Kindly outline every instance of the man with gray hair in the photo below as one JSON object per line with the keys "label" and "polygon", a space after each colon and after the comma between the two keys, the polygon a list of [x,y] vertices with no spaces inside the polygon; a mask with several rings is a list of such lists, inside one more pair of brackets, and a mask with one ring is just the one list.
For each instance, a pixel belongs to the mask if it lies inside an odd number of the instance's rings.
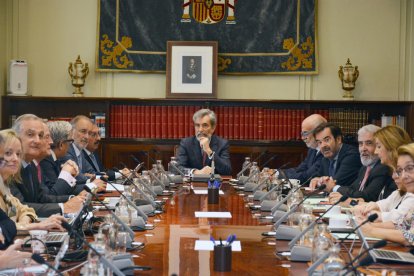
{"label": "man with gray hair", "polygon": [[[327,121],[324,117],[318,114],[312,114],[306,118],[302,121],[301,130],[301,138],[308,148],[307,156],[303,162],[297,167],[284,170],[286,176],[290,179],[298,179],[302,183],[306,181],[313,176],[319,171],[320,166],[323,156],[317,146],[315,138],[313,134],[313,130],[322,123],[326,123]],[[281,173],[278,177],[284,177]]]}
{"label": "man with gray hair", "polygon": [[70,137],[72,127],[70,123],[65,121],[54,121],[46,123],[50,132],[50,136],[52,140],[50,155],[49,155],[39,162],[42,169],[44,179],[43,183],[48,190],[50,194],[59,195],[67,195],[78,194],[83,190],[83,185],[76,185],[76,181],[75,177],[79,171],[78,167],[74,161],[70,160],[63,164],[58,161],[58,158],[64,157],[73,141]]}
{"label": "man with gray hair", "polygon": [[229,151],[229,145],[228,141],[213,134],[216,127],[216,116],[214,112],[208,109],[201,109],[194,113],[193,118],[195,132],[195,136],[185,138],[181,140],[177,158],[178,163],[181,168],[186,168],[191,169],[191,173],[196,174],[212,174],[212,161],[214,161],[214,172],[223,175],[231,175],[231,167]]}
{"label": "man with gray hair", "polygon": [[362,165],[357,178],[351,185],[347,186],[331,185],[328,183],[326,189],[330,193],[329,198],[331,202],[336,202],[343,194],[351,198],[346,201],[352,206],[358,204],[358,201],[377,201],[380,193],[383,193],[383,198],[387,197],[397,188],[392,178],[388,167],[382,164],[375,152],[375,147],[374,134],[381,128],[374,125],[366,125],[359,129],[358,134],[358,139],[360,158]]}

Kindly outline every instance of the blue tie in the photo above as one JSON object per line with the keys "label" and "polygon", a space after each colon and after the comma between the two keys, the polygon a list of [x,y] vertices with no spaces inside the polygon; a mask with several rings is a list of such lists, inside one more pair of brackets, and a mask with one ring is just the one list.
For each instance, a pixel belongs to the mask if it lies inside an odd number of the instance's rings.
{"label": "blue tie", "polygon": [[334,176],[335,172],[335,160],[329,160],[329,172],[328,170],[329,176]]}
{"label": "blue tie", "polygon": [[82,158],[81,153],[78,157],[77,155],[78,162],[78,166],[80,171],[82,171]]}

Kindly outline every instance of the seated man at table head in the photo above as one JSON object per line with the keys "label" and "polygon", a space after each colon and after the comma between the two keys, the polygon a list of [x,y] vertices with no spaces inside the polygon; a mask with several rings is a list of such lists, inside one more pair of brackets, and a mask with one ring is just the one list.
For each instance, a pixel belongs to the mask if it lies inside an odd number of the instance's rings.
{"label": "seated man at table head", "polygon": [[22,164],[20,172],[22,180],[20,181],[15,180],[10,184],[10,188],[13,195],[20,200],[20,202],[27,205],[35,210],[37,215],[41,217],[48,217],[53,214],[72,213],[77,212],[82,206],[83,199],[75,197],[69,200],[69,195],[61,195],[59,196],[47,194],[40,185],[38,170],[32,161],[36,159],[40,160],[42,155],[42,145],[44,137],[44,123],[40,118],[32,114],[25,114],[18,117],[13,125],[13,129],[21,140],[23,153]]}
{"label": "seated man at table head", "polygon": [[314,135],[320,150],[323,156],[320,168],[317,174],[319,176],[312,179],[310,186],[312,190],[320,184],[325,184],[328,186],[332,185],[349,186],[357,178],[359,170],[362,164],[361,163],[358,151],[355,147],[343,143],[341,129],[336,125],[329,123],[323,123],[314,130]]}
{"label": "seated man at table head", "polygon": [[380,128],[380,127],[373,125],[366,125],[359,129],[358,134],[358,141],[360,157],[362,165],[357,178],[351,185],[347,186],[334,185],[334,183],[329,181],[325,190],[331,192],[329,196],[330,202],[337,202],[341,196],[345,195],[349,197],[347,201],[348,204],[355,205],[362,201],[377,201],[382,190],[384,189],[384,197],[388,197],[397,187],[392,179],[390,169],[386,165],[382,164],[377,154],[375,154],[375,148],[376,150],[374,135]]}
{"label": "seated man at table head", "polygon": [[193,118],[195,132],[194,136],[185,138],[181,140],[177,158],[178,163],[181,168],[186,168],[191,169],[193,174],[208,174],[212,173],[212,161],[214,160],[215,173],[223,175],[231,175],[231,165],[229,151],[229,145],[228,141],[213,134],[216,128],[217,119],[214,112],[208,109],[201,109],[194,113]]}
{"label": "seated man at table head", "polygon": [[[316,127],[323,123],[326,123],[327,121],[324,117],[318,114],[312,114],[303,120],[301,127],[301,138],[305,143],[308,148],[307,156],[305,159],[298,167],[286,169],[284,172],[289,179],[299,179],[302,183],[307,180],[311,177],[315,175],[315,172],[319,171],[321,161],[323,157],[318,148],[313,132]],[[279,176],[282,177],[282,175]]]}

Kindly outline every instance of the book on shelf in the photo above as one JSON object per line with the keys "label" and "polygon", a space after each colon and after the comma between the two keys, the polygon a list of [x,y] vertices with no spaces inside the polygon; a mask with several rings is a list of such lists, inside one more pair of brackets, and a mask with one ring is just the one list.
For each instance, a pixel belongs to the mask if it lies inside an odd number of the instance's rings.
{"label": "book on shelf", "polygon": [[91,112],[90,111],[89,116],[94,123],[98,126],[101,138],[105,138],[106,136],[106,114],[103,112]]}

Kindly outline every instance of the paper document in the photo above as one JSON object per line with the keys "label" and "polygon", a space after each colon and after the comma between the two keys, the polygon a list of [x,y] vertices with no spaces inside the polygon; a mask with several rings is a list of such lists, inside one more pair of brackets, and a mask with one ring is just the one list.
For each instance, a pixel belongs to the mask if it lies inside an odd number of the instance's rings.
{"label": "paper document", "polygon": [[[208,190],[206,189],[204,190],[193,190],[194,192],[194,194],[199,195],[206,195],[208,194]],[[220,195],[223,195],[224,193],[221,189],[219,192]]]}
{"label": "paper document", "polygon": [[230,218],[232,217],[230,212],[206,212],[196,211],[195,213],[195,217],[200,218]]}
{"label": "paper document", "polygon": [[[345,233],[333,233],[333,236],[337,239],[343,239],[349,234]],[[358,240],[359,238],[359,236],[355,234],[351,234],[347,239],[347,240],[351,240],[355,239]],[[378,241],[381,239],[376,238],[366,237],[366,240],[374,241]]]}
{"label": "paper document", "polygon": [[[213,251],[214,249],[213,242],[209,240],[196,240],[195,247],[194,249],[197,250],[202,250]],[[235,241],[231,244],[232,250],[233,251],[241,251],[241,245],[240,241]],[[220,241],[215,241],[215,244],[218,245],[220,244]],[[224,246],[226,243],[224,240],[223,242]]]}
{"label": "paper document", "polygon": [[111,186],[114,185],[119,191],[123,192],[124,190],[124,185],[120,184],[111,184],[113,185],[107,184],[106,189],[107,192],[117,191]]}

